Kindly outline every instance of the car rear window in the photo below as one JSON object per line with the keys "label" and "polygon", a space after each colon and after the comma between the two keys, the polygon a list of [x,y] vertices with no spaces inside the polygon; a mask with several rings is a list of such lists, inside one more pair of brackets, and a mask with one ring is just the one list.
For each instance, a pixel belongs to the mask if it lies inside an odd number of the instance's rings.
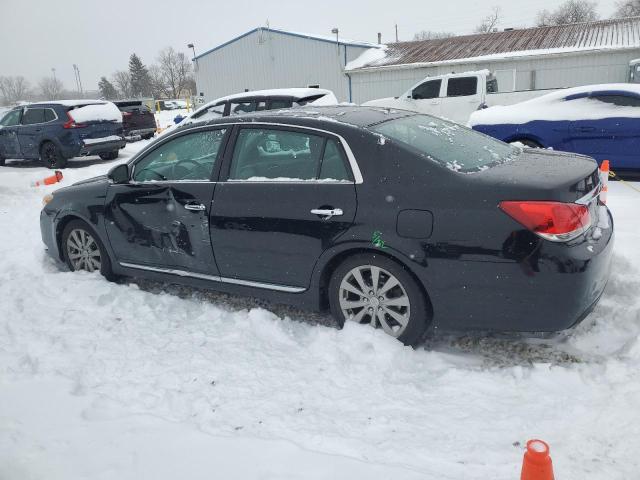
{"label": "car rear window", "polygon": [[509,160],[521,152],[519,148],[509,145],[460,125],[437,118],[425,115],[415,115],[392,120],[372,126],[370,129],[391,139],[397,141],[429,159],[438,163],[454,171],[462,173],[471,173],[481,171]]}

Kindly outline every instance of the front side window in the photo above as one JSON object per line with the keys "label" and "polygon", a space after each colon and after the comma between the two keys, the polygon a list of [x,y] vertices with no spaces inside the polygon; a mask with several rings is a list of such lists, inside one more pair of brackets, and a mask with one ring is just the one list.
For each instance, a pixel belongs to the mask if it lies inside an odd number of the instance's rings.
{"label": "front side window", "polygon": [[438,98],[440,93],[442,79],[437,80],[433,80],[427,81],[414,88],[412,92],[412,98],[416,100]]}
{"label": "front side window", "polygon": [[232,159],[229,180],[268,181],[284,181],[327,180],[350,181],[342,150],[335,140],[304,132],[269,129],[241,129],[238,135]]}
{"label": "front side window", "polygon": [[470,173],[481,171],[496,165],[510,160],[522,151],[517,148],[509,145],[455,123],[425,115],[413,115],[392,120],[373,126],[372,130],[401,143],[408,147],[419,155],[457,172]]}
{"label": "front side window", "polygon": [[0,125],[5,126],[13,126],[18,125],[20,121],[21,111],[19,110],[13,110],[9,112],[0,120]]}
{"label": "front side window", "polygon": [[22,120],[22,124],[27,125],[43,123],[45,122],[45,110],[41,108],[30,108],[25,111]]}
{"label": "front side window", "polygon": [[252,112],[256,110],[256,102],[252,101],[238,102],[233,102],[232,100],[231,104],[230,115],[238,115]]}
{"label": "front side window", "polygon": [[475,77],[467,77],[449,78],[447,85],[447,97],[468,96],[477,94],[477,88],[478,78],[474,76]]}
{"label": "front side window", "polygon": [[210,180],[213,170],[226,130],[218,129],[191,133],[178,137],[162,145],[149,153],[141,160],[135,164],[133,180],[139,182],[166,181],[206,181]]}

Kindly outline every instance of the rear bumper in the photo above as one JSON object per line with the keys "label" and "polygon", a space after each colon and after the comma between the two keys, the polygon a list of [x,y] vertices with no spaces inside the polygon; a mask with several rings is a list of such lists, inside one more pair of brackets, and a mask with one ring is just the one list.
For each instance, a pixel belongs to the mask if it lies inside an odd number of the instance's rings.
{"label": "rear bumper", "polygon": [[108,152],[121,149],[126,146],[126,140],[122,137],[120,137],[120,140],[110,140],[102,142],[97,143],[83,144],[77,156],[83,156],[94,155]]}
{"label": "rear bumper", "polygon": [[[434,311],[434,325],[443,330],[471,330],[513,332],[556,332],[572,328],[586,318],[596,305],[603,293],[609,277],[614,241],[613,219],[607,209],[610,228],[600,230],[601,235],[595,239],[593,235],[593,229],[581,239],[567,243],[556,243],[530,237],[526,237],[518,247],[504,245],[502,253],[488,261],[479,261],[461,258],[453,262],[462,264],[452,265],[452,260],[431,260],[431,268],[446,270],[439,278],[447,280],[439,285],[424,279],[425,286],[430,295]],[[521,248],[523,244],[532,245],[531,252],[516,259],[509,255],[508,249]]]}

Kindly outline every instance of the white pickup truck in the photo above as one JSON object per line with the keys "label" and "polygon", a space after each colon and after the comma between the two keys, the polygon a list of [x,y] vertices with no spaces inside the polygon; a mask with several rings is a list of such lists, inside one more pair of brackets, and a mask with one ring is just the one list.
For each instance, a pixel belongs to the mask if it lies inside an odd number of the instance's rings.
{"label": "white pickup truck", "polygon": [[416,84],[399,97],[392,97],[374,100],[362,104],[366,106],[377,106],[402,109],[435,115],[463,124],[467,123],[472,112],[482,108],[497,105],[509,105],[533,98],[556,90],[538,90],[499,92],[497,78],[488,70],[481,70],[468,72],[427,77]]}

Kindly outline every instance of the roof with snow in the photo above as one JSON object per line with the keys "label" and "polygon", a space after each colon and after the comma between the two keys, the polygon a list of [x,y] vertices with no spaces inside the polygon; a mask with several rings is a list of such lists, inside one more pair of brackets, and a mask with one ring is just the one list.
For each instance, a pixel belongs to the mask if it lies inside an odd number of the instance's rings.
{"label": "roof with snow", "polygon": [[357,59],[346,65],[345,70],[354,71],[372,68],[400,68],[404,66],[410,67],[418,64],[426,66],[437,64],[462,63],[469,61],[483,61],[502,58],[575,52],[580,51],[640,48],[640,16],[624,18],[553,26],[529,28],[460,36],[442,39],[402,42],[387,44],[385,49],[378,49],[365,52]]}
{"label": "roof with snow", "polygon": [[330,36],[313,34],[277,29],[266,27],[258,27],[247,32],[194,57],[194,60],[202,57],[210,53],[222,48],[247,36],[257,32],[269,32],[301,38],[310,39],[312,40],[350,46],[368,48],[376,46],[376,44],[372,43],[347,39],[338,37],[337,43],[335,36]]}

